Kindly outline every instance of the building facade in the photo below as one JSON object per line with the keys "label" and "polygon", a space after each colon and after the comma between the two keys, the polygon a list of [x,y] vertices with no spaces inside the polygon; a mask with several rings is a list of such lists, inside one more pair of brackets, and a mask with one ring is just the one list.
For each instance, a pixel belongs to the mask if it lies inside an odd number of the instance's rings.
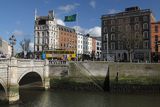
{"label": "building facade", "polygon": [[53,11],[49,11],[48,16],[39,16],[35,15],[35,19],[34,34],[34,51],[38,53],[46,50],[53,50],[59,48],[59,44],[58,40],[59,38],[57,24],[54,13]]}
{"label": "building facade", "polygon": [[83,36],[85,36],[81,33],[77,33],[77,53],[78,55],[82,55],[83,53]]}
{"label": "building facade", "polygon": [[73,51],[75,51],[76,54],[77,50],[77,35],[75,31],[76,30],[65,26],[59,25],[57,25],[58,29],[58,33],[59,37],[58,41],[59,43],[59,49]]}
{"label": "building facade", "polygon": [[151,56],[152,62],[160,62],[160,22],[155,22],[151,23]]}
{"label": "building facade", "polygon": [[96,44],[95,55],[96,59],[99,59],[100,61],[101,55],[101,37],[97,37],[95,38],[96,40]]}
{"label": "building facade", "polygon": [[150,28],[151,26],[151,22],[154,21],[154,18],[150,9],[143,9],[143,10],[138,7],[129,7],[131,8],[126,8],[124,12],[117,13],[113,14],[102,15],[101,19],[102,23],[102,59],[108,60],[121,61],[140,61],[142,62],[147,61],[151,61],[150,53],[151,43],[151,32]]}
{"label": "building facade", "polygon": [[0,57],[3,58],[7,58],[11,57],[11,51],[12,53],[11,47],[8,43],[8,42],[4,40],[0,37]]}

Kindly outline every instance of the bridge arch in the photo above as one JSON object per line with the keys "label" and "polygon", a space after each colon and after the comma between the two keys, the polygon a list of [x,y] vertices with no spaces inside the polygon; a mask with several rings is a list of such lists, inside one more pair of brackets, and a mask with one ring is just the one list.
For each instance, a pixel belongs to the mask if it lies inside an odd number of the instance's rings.
{"label": "bridge arch", "polygon": [[0,79],[0,87],[4,89],[5,97],[7,97],[7,86],[1,78]]}
{"label": "bridge arch", "polygon": [[39,73],[35,71],[28,71],[30,72],[26,72],[22,74],[19,78],[17,82],[18,82],[19,86],[21,81],[21,80],[27,76],[30,75],[35,75],[39,78],[42,83],[43,86],[43,78],[40,73]]}

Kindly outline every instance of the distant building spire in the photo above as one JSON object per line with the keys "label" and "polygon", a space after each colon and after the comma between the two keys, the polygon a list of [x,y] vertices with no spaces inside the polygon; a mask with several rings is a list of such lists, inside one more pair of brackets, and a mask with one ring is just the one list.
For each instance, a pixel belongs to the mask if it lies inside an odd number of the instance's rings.
{"label": "distant building spire", "polygon": [[35,19],[36,21],[37,13],[37,9],[35,9]]}

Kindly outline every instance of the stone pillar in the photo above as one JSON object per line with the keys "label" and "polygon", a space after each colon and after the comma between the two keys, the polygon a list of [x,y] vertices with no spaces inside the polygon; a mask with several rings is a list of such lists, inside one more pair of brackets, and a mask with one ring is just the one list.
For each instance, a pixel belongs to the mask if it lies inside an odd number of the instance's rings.
{"label": "stone pillar", "polygon": [[49,62],[46,58],[44,68],[44,86],[46,90],[50,88],[50,84],[49,71]]}
{"label": "stone pillar", "polygon": [[17,81],[17,59],[13,57],[10,59],[9,67],[9,71],[8,75],[9,73],[8,78],[8,90],[7,95],[8,93],[8,98],[9,104],[10,104],[14,103],[19,100],[19,85]]}

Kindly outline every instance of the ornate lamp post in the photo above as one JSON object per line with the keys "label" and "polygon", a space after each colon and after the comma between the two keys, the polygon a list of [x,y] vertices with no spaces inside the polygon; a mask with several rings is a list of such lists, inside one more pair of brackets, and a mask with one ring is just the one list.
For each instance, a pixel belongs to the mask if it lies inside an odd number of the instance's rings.
{"label": "ornate lamp post", "polygon": [[14,56],[14,46],[16,43],[16,39],[14,35],[12,35],[9,39],[12,50],[11,58],[12,57]]}

